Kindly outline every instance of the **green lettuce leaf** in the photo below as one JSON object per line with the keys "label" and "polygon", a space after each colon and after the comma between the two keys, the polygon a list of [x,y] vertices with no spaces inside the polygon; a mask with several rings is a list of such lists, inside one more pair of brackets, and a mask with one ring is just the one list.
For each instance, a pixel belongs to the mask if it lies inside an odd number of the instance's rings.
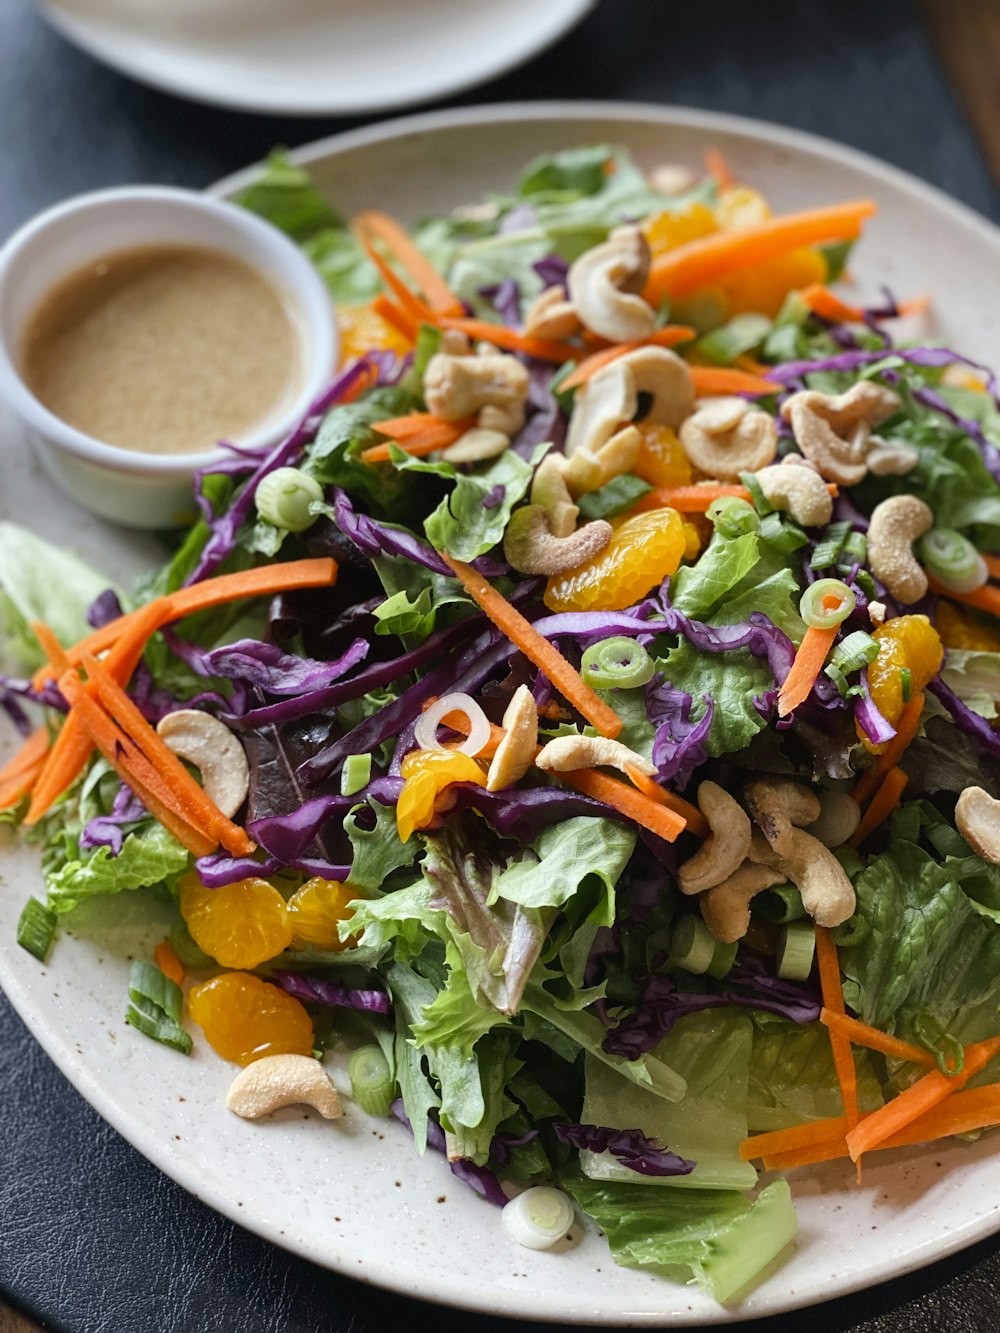
{"label": "green lettuce leaf", "polygon": [[[344,819],[344,827],[353,848],[353,856],[349,878],[351,885],[363,890],[374,891],[381,889],[382,885],[395,870],[411,865],[416,857],[418,848],[414,840],[404,845],[398,837],[394,808],[375,801],[368,801],[355,806]],[[361,826],[358,815],[367,808],[375,815],[374,827],[370,830]]]}
{"label": "green lettuce leaf", "polygon": [[70,860],[46,876],[47,902],[50,908],[60,914],[70,912],[81,903],[97,894],[111,894],[159,884],[173,885],[189,865],[189,852],[158,823],[149,820],[148,826],[126,835],[120,854],[112,857],[109,847],[101,847],[80,859]]}
{"label": "green lettuce leaf", "polygon": [[[798,1025],[776,1016],[768,1016],[766,1020],[755,1024],[749,1075],[746,1116],[750,1132],[764,1132],[783,1128],[811,1120],[837,1116],[843,1113],[842,1099],[834,1066],[828,1028],[819,1023]],[[860,1106],[865,1113],[877,1109],[883,1102],[880,1086],[867,1051],[854,1047]]]}
{"label": "green lettuce leaf", "polygon": [[[540,444],[534,451],[530,460],[523,459],[512,449],[506,450],[481,473],[457,475],[454,489],[425,520],[424,531],[435,549],[446,551],[456,559],[468,562],[490,550],[502,540],[513,508],[527,492],[534,470],[549,446]],[[502,488],[502,497],[491,507],[486,507],[487,498],[494,498],[497,487]]]}
{"label": "green lettuce leaf", "polygon": [[657,665],[672,684],[690,694],[695,701],[691,716],[696,722],[705,712],[701,697],[707,692],[715,702],[714,714],[706,745],[709,755],[715,757],[743,749],[767,725],[766,720],[753,705],[753,698],[764,694],[774,687],[774,681],[766,662],[756,659],[745,649],[716,654],[700,652],[684,639]]}
{"label": "green lettuce leaf", "polygon": [[636,837],[633,831],[614,821],[578,816],[547,828],[525,854],[525,858],[512,864],[493,881],[488,901],[491,905],[502,899],[525,908],[562,908],[577,892],[582,880],[589,875],[599,879],[604,887],[601,904],[593,918],[595,925],[613,925],[615,917],[615,887],[634,850]]}
{"label": "green lettuce leaf", "polygon": [[292,164],[282,150],[275,150],[270,154],[260,176],[236,198],[239,204],[262,217],[300,243],[321,232],[343,226],[342,220],[317,188],[306,170]]}
{"label": "green lettuce leaf", "polygon": [[757,534],[749,533],[734,539],[726,539],[714,534],[705,550],[694,564],[681,566],[670,581],[670,596],[673,607],[692,619],[704,620],[720,601],[748,575],[758,562],[760,543]]}

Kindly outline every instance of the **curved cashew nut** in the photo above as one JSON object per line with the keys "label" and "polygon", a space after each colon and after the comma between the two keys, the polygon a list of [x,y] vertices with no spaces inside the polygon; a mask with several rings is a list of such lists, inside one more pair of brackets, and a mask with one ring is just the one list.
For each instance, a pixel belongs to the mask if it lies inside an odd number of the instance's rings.
{"label": "curved cashew nut", "polygon": [[602,486],[615,477],[631,470],[637,459],[641,445],[641,435],[634,426],[626,426],[611,437],[595,454],[586,449],[579,449],[569,460],[564,471],[564,479],[572,495],[579,496]]}
{"label": "curved cashew nut", "polygon": [[307,1056],[286,1054],[262,1057],[237,1074],[226,1097],[227,1108],[244,1119],[257,1119],[289,1105],[309,1105],[327,1119],[341,1118],[343,1112],[337,1090],[317,1060]]}
{"label": "curved cashew nut", "polygon": [[656,312],[640,295],[649,273],[650,253],[648,243],[637,226],[622,226],[611,232],[607,241],[584,252],[570,267],[567,278],[567,290],[580,322],[594,333],[613,342],[631,341],[648,337],[655,329]]}
{"label": "curved cashew nut", "polygon": [[204,791],[226,817],[231,818],[239,809],[247,797],[249,785],[249,765],[241,743],[228,727],[212,715],[197,709],[182,709],[165,715],[157,725],[157,732],[171,750],[199,770]]}
{"label": "curved cashew nut", "polygon": [[733,797],[713,781],[701,781],[697,795],[698,806],[709,824],[710,832],[697,852],[678,868],[678,882],[682,892],[689,895],[703,892],[733,875],[749,853],[751,838],[751,825],[749,817]]}
{"label": "curved cashew nut", "polygon": [[481,462],[497,456],[505,451],[510,445],[510,437],[501,431],[487,429],[477,426],[463,433],[454,443],[443,450],[440,455],[443,460],[456,464]]}
{"label": "curved cashew nut", "polygon": [[653,764],[620,742],[601,737],[591,737],[575,735],[559,737],[548,742],[537,755],[535,763],[541,770],[553,772],[568,772],[587,767],[614,767],[626,773],[626,766],[632,766],[648,776],[654,776],[657,770]]}
{"label": "curved cashew nut", "polygon": [[867,470],[866,456],[872,428],[897,411],[900,405],[899,396],[891,390],[870,380],[862,380],[842,395],[829,395],[811,389],[791,395],[781,407],[782,417],[791,424],[794,436],[804,455],[814,464],[825,479],[845,485],[854,485],[862,480]]}
{"label": "curved cashew nut", "polygon": [[650,398],[649,408],[642,417],[642,421],[677,429],[690,414],[694,403],[694,391],[691,373],[687,363],[672,350],[655,346],[643,346],[625,354],[615,364],[622,364],[631,371],[637,395]]}
{"label": "curved cashew nut", "polygon": [[534,698],[527,685],[521,685],[515,692],[503,715],[502,724],[506,734],[497,749],[488,769],[486,786],[488,791],[496,791],[515,784],[531,767],[537,742],[538,711]]}
{"label": "curved cashew nut", "polygon": [[514,511],[508,524],[503,543],[505,558],[514,569],[524,574],[550,576],[562,574],[591,560],[609,545],[612,535],[612,526],[604,520],[591,521],[565,537],[554,536],[549,527],[546,512],[541,506],[528,504]]}
{"label": "curved cashew nut", "polygon": [[524,332],[526,336],[547,339],[563,340],[573,337],[580,330],[580,322],[573,303],[568,300],[565,288],[561,285],[555,285],[542,291],[528,309],[524,317]]}
{"label": "curved cashew nut", "polygon": [[781,463],[764,468],[756,473],[757,480],[765,497],[774,508],[784,510],[795,522],[807,527],[822,526],[829,522],[832,515],[833,503],[826,485],[817,471],[810,465],[793,464],[792,455]]}
{"label": "curved cashew nut", "polygon": [[919,461],[919,453],[911,447],[899,441],[885,440],[879,435],[871,435],[866,456],[866,463],[869,471],[876,476],[892,475],[897,476],[906,475],[916,467]]}
{"label": "curved cashew nut", "polygon": [[530,503],[541,507],[545,512],[550,532],[557,538],[567,537],[574,531],[579,511],[572,498],[566,479],[567,460],[564,455],[550,452],[543,459],[534,473],[530,494]]}
{"label": "curved cashew nut", "polygon": [[821,804],[815,793],[801,784],[783,778],[768,777],[752,780],[744,787],[744,796],[749,812],[773,850],[781,857],[785,856],[794,826],[801,827],[815,822],[821,815]]}
{"label": "curved cashew nut", "polygon": [[846,792],[830,790],[825,790],[819,796],[821,811],[818,819],[805,826],[805,830],[829,848],[837,848],[843,846],[855,832],[860,822],[861,812],[859,804]]}
{"label": "curved cashew nut", "polygon": [[774,418],[762,411],[750,411],[748,402],[740,399],[722,399],[695,410],[680,426],[679,437],[688,459],[698,469],[714,479],[725,482],[737,482],[742,472],[759,470],[771,462],[777,453],[778,431]]}
{"label": "curved cashew nut", "polygon": [[516,357],[493,350],[475,355],[457,355],[439,352],[428,363],[424,376],[424,395],[428,410],[444,420],[453,421],[478,413],[478,426],[512,435],[523,427],[529,382],[529,371]]}
{"label": "curved cashew nut", "polygon": [[932,510],[913,494],[892,497],[878,504],[871,514],[868,535],[868,558],[871,572],[886,588],[892,597],[909,605],[924,596],[928,588],[928,576],[913,556],[912,544],[933,526],[934,518]]}
{"label": "curved cashew nut", "polygon": [[794,828],[784,840],[778,866],[800,891],[804,908],[817,924],[824,927],[834,927],[844,922],[855,912],[856,898],[852,883],[832,851],[816,838],[802,828]]}
{"label": "curved cashew nut", "polygon": [[700,900],[703,919],[710,933],[722,943],[734,943],[746,934],[750,924],[750,902],[761,891],[786,882],[786,876],[778,869],[747,861],[720,883],[709,889]]}
{"label": "curved cashew nut", "polygon": [[576,393],[569,423],[565,447],[566,456],[570,458],[580,449],[595,454],[612,438],[623,422],[630,422],[637,412],[638,402],[635,376],[622,357],[595,373]]}
{"label": "curved cashew nut", "polygon": [[958,830],[976,853],[983,859],[993,863],[1000,863],[1000,802],[991,796],[981,787],[974,786],[964,789],[958,799],[955,810],[955,817]]}

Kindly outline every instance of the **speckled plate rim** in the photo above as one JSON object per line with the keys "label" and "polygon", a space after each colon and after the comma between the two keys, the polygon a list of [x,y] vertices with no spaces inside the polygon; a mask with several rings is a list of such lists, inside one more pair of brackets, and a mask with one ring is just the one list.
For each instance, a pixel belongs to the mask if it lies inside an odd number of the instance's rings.
{"label": "speckled plate rim", "polygon": [[[606,1325],[683,1326],[738,1322],[817,1304],[906,1274],[1000,1231],[1000,1202],[944,1232],[936,1232],[930,1216],[927,1238],[901,1254],[856,1272],[838,1273],[826,1279],[821,1289],[809,1283],[791,1291],[781,1289],[780,1270],[767,1281],[768,1292],[732,1309],[722,1309],[693,1295],[688,1306],[678,1295],[686,1290],[666,1283],[663,1304],[673,1309],[636,1308],[560,1309],[558,1293],[546,1299],[537,1289],[512,1298],[508,1292],[460,1290],[441,1276],[426,1274],[418,1292],[409,1277],[376,1255],[370,1256],[362,1274],[343,1255],[320,1245],[307,1233],[279,1235],[271,1221],[239,1209],[234,1191],[221,1188],[154,1135],[102,1085],[99,1069],[78,1054],[66,1033],[38,1016],[32,1002],[28,973],[0,949],[0,982],[17,1012],[52,1059],[91,1105],[142,1154],[196,1197],[245,1228],[320,1265],[403,1294],[468,1309],[532,1319],[563,1320]],[[554,125],[572,121],[606,121],[610,128],[630,122],[682,127],[712,135],[738,135],[825,162],[847,166],[867,177],[874,192],[884,180],[939,217],[959,223],[1000,257],[1000,231],[987,220],[928,185],[869,156],[805,133],[738,117],[651,105],[552,102],[479,107],[420,114],[339,135],[301,148],[291,155],[299,163],[312,164],[347,151],[372,146],[400,137],[486,123],[548,120]],[[975,1158],[968,1166],[988,1176],[996,1198],[1000,1198],[1000,1162]],[[212,191],[224,196],[244,186],[256,167],[219,181]],[[556,1288],[572,1274],[559,1268],[553,1275]],[[608,1269],[608,1290],[614,1296],[614,1270]],[[152,1064],[163,1052],[154,1048],[147,1057]]]}

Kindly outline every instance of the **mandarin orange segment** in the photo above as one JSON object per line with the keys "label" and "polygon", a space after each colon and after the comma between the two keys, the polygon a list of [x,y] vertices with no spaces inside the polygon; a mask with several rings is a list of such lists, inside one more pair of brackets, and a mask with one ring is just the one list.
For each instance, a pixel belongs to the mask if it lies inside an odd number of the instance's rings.
{"label": "mandarin orange segment", "polygon": [[720,289],[728,307],[728,317],[743,313],[761,313],[772,318],[778,313],[789,291],[827,281],[827,262],[818,250],[810,249],[799,249],[747,269],[720,283]]}
{"label": "mandarin orange segment", "polygon": [[979,651],[1000,652],[1000,630],[991,618],[973,609],[959,606],[942,597],[937,607],[936,626],[943,643],[947,648]]}
{"label": "mandarin orange segment", "polygon": [[303,884],[289,900],[287,906],[293,934],[293,947],[311,946],[330,951],[339,951],[349,947],[351,940],[341,940],[338,931],[338,924],[353,915],[347,904],[360,895],[348,882],[331,881],[316,877]]}
{"label": "mandarin orange segment", "polygon": [[278,987],[246,972],[231,972],[215,978],[192,989],[188,996],[188,1009],[193,1020],[200,1025],[210,1046],[223,1058],[244,1066],[264,1057],[279,1054],[311,1055],[314,1045],[314,1033],[311,1019],[301,1002]]}
{"label": "mandarin orange segment", "polygon": [[[941,637],[925,615],[906,615],[891,619],[875,630],[873,636],[879,644],[879,655],[868,668],[868,680],[872,699],[878,709],[893,726],[897,723],[905,706],[903,669],[910,671],[910,697],[923,690],[941,667],[944,652]],[[871,752],[878,753],[882,747],[874,746],[859,732]]]}
{"label": "mandarin orange segment", "polygon": [[675,487],[689,484],[692,479],[692,470],[685,452],[675,432],[668,427],[650,423],[639,424],[640,444],[638,456],[631,470],[634,475],[654,487]]}
{"label": "mandarin orange segment", "polygon": [[345,363],[374,349],[382,349],[403,354],[410,350],[410,343],[391,325],[372,309],[370,305],[338,305],[336,313],[340,340],[340,360]]}
{"label": "mandarin orange segment", "polygon": [[263,878],[249,878],[218,888],[206,888],[195,872],[182,877],[180,885],[180,909],[189,932],[197,945],[224,967],[252,968],[274,957],[288,947],[292,938],[292,928],[286,904],[280,893]]}
{"label": "mandarin orange segment", "polygon": [[575,569],[549,579],[544,597],[545,604],[553,611],[621,610],[632,605],[676,571],[689,543],[682,517],[674,509],[657,509],[627,518],[616,526],[609,544],[598,556]]}
{"label": "mandarin orange segment", "polygon": [[470,756],[454,750],[415,750],[404,756],[400,769],[404,784],[396,805],[397,830],[401,841],[406,842],[415,830],[429,826],[434,817],[437,797],[449,784],[466,781],[485,786],[485,776],[482,767]]}
{"label": "mandarin orange segment", "polygon": [[645,223],[643,231],[651,251],[654,256],[668,251],[717,231],[720,227],[711,208],[700,202],[692,202],[683,209],[662,212]]}
{"label": "mandarin orange segment", "polygon": [[714,207],[714,215],[720,229],[726,231],[738,230],[760,225],[772,216],[771,208],[766,198],[758,191],[749,186],[737,185],[721,190]]}

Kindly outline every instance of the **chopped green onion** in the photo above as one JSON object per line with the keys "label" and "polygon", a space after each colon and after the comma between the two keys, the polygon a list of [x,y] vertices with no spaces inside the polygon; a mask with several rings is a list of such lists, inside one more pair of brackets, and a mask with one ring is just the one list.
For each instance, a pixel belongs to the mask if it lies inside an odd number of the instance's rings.
{"label": "chopped green onion", "polygon": [[964,1067],[964,1048],[956,1038],[945,1030],[938,1020],[928,1013],[917,1013],[912,1020],[912,1026],[917,1042],[932,1054],[939,1071],[946,1076],[955,1076],[961,1073]]}
{"label": "chopped green onion", "polygon": [[819,580],[807,588],[800,601],[799,610],[801,617],[809,627],[819,629],[830,629],[843,622],[854,610],[856,598],[853,592],[847,584],[839,580],[828,578]]}
{"label": "chopped green onion", "polygon": [[781,307],[773,322],[776,329],[789,326],[797,328],[801,328],[807,321],[811,313],[810,307],[802,297],[798,290],[791,290],[787,294]]}
{"label": "chopped green onion", "polygon": [[622,636],[614,636],[592,645],[584,652],[581,661],[581,675],[587,685],[595,689],[631,689],[646,685],[655,673],[655,665],[648,652],[633,639]]}
{"label": "chopped green onion", "polygon": [[396,1084],[385,1056],[379,1046],[372,1044],[355,1049],[348,1063],[348,1074],[350,1079],[352,1097],[366,1113],[377,1116],[388,1116],[396,1091]]}
{"label": "chopped green onion", "polygon": [[879,644],[869,633],[858,630],[849,634],[834,647],[830,660],[833,665],[846,674],[858,670],[874,662],[879,652]]}
{"label": "chopped green onion", "polygon": [[988,580],[988,572],[985,563],[973,544],[955,529],[934,528],[920,539],[917,549],[918,557],[932,575],[951,592],[968,593],[982,586]]}
{"label": "chopped green onion", "polygon": [[900,673],[902,703],[906,704],[910,702],[912,689],[912,674],[910,668],[901,668]]}
{"label": "chopped green onion", "polygon": [[564,1238],[576,1219],[573,1203],[563,1191],[550,1186],[532,1186],[509,1201],[501,1211],[501,1224],[506,1233],[516,1242],[529,1249],[542,1250],[551,1248]]}
{"label": "chopped green onion", "polygon": [[186,1054],[190,1053],[193,1039],[180,1026],[183,1003],[183,996],[179,986],[152,964],[136,961],[131,964],[128,990],[129,1000],[125,1015],[125,1022],[154,1039]]}
{"label": "chopped green onion", "polygon": [[372,759],[371,754],[352,754],[345,758],[341,776],[341,794],[347,796],[353,795],[367,786],[371,779]]}
{"label": "chopped green onion", "polygon": [[549,392],[556,396],[564,392],[571,396],[574,390],[562,391],[562,384],[573,372],[577,367],[579,363],[571,359],[563,364],[550,380],[548,386]]}
{"label": "chopped green onion", "polygon": [[771,331],[772,323],[768,317],[755,313],[747,313],[736,316],[727,323],[703,335],[696,344],[696,349],[700,355],[719,365],[729,365],[738,357],[758,348]]}
{"label": "chopped green onion", "polygon": [[282,467],[266,475],[258,485],[255,495],[255,504],[260,517],[278,528],[294,532],[305,531],[315,522],[315,516],[310,511],[311,505],[323,500],[323,488],[315,478],[297,468]]}
{"label": "chopped green onion", "polygon": [[824,674],[832,681],[841,697],[846,699],[853,693],[859,694],[863,692],[861,685],[852,687],[847,677],[837,666],[830,664],[824,668]]}
{"label": "chopped green onion", "polygon": [[761,522],[757,512],[752,504],[737,497],[725,496],[713,500],[705,514],[722,537],[732,539],[760,531]]}
{"label": "chopped green onion", "polygon": [[40,961],[44,962],[54,937],[57,923],[57,914],[34,897],[29,897],[18,919],[16,930],[16,942]]}
{"label": "chopped green onion", "polygon": [[757,511],[762,517],[771,513],[773,508],[765,496],[755,473],[747,471],[740,474],[740,482],[746,488]]}
{"label": "chopped green onion", "polygon": [[170,943],[179,960],[186,968],[195,970],[217,966],[216,961],[196,944],[182,920],[171,929],[169,937]]}
{"label": "chopped green onion", "polygon": [[852,582],[858,586],[869,601],[877,599],[878,591],[874,580],[867,570],[857,568],[856,564],[838,564],[837,569],[840,574],[847,576],[852,576]]}
{"label": "chopped green onion", "polygon": [[807,979],[812,969],[815,951],[815,928],[812,922],[798,920],[787,923],[782,931],[776,956],[776,967],[777,975],[781,980],[800,981]]}
{"label": "chopped green onion", "polygon": [[840,560],[850,568],[857,564],[863,564],[867,558],[867,537],[863,532],[850,531],[847,536],[840,553]]}
{"label": "chopped green onion", "polygon": [[835,283],[842,275],[845,269],[848,258],[853,248],[854,241],[832,242],[818,248],[827,266],[826,284]]}
{"label": "chopped green onion", "polygon": [[708,930],[701,918],[687,913],[680,918],[675,926],[670,945],[669,960],[671,965],[680,968],[697,975],[705,973],[713,963],[717,942]]}
{"label": "chopped green onion", "polygon": [[804,531],[797,525],[784,518],[777,511],[763,517],[760,526],[760,539],[784,554],[790,554],[807,544],[808,539]]}
{"label": "chopped green onion", "polygon": [[598,489],[580,496],[578,502],[578,506],[582,515],[589,520],[608,519],[626,511],[639,499],[653,489],[648,483],[629,473],[625,473],[616,477]]}
{"label": "chopped green onion", "polygon": [[824,569],[836,563],[838,557],[851,530],[851,525],[849,521],[841,521],[829,525],[817,545],[810,563],[812,569]]}
{"label": "chopped green onion", "polygon": [[738,942],[728,943],[716,942],[712,960],[706,970],[706,975],[718,980],[724,979],[730,972],[736,960],[738,948]]}
{"label": "chopped green onion", "polygon": [[[766,361],[779,364],[783,362],[801,359],[807,356],[809,344],[807,335],[801,327],[794,323],[778,324],[782,313],[779,312],[778,320],[763,345],[762,356]],[[798,293],[790,293],[791,297]]]}
{"label": "chopped green onion", "polygon": [[754,910],[766,919],[778,924],[783,924],[802,919],[807,915],[802,903],[801,895],[798,889],[789,885],[781,885],[762,892],[754,901]]}
{"label": "chopped green onion", "polygon": [[856,947],[865,941],[871,933],[871,925],[868,918],[856,914],[831,931],[831,937],[837,948],[849,948]]}

